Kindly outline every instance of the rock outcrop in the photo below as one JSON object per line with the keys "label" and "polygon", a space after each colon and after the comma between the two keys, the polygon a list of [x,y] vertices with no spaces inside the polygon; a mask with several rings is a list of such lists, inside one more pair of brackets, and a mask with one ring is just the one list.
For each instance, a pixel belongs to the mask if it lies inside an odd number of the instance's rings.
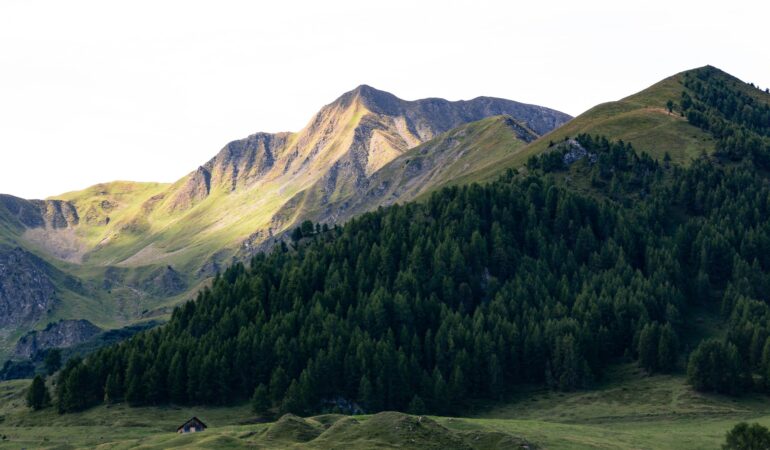
{"label": "rock outcrop", "polygon": [[0,247],[0,328],[9,327],[20,327],[34,323],[54,308],[57,302],[56,290],[48,272],[48,267],[46,263],[36,256],[20,248],[8,248]]}
{"label": "rock outcrop", "polygon": [[[305,220],[326,223],[340,223],[364,212],[395,203],[409,201],[429,190],[448,184],[459,175],[466,174],[476,163],[493,164],[495,159],[488,159],[479,148],[501,146],[512,151],[540,137],[525,125],[509,116],[496,116],[458,127],[395,158],[369,177],[361,177],[355,187],[342,193],[338,190],[340,173],[344,170],[349,170],[354,164],[341,162],[342,168],[333,168],[313,186],[301,192],[285,204],[275,217],[285,220],[292,217],[296,223]],[[244,243],[244,247],[253,248],[255,242]],[[350,179],[350,173],[344,173],[343,178]],[[258,250],[264,250],[265,246],[258,246]]]}
{"label": "rock outcrop", "polygon": [[76,207],[69,202],[58,200],[27,200],[8,195],[0,194],[0,207],[3,207],[9,215],[17,220],[19,224],[27,228],[33,228],[46,227],[56,229],[65,228],[69,226],[76,226],[79,222],[79,216]]}
{"label": "rock outcrop", "polygon": [[32,200],[31,202],[37,206],[43,219],[45,226],[56,229],[66,228],[70,226],[76,226],[79,222],[79,217],[76,207],[69,202],[58,200]]}
{"label": "rock outcrop", "polygon": [[166,266],[155,270],[150,276],[149,286],[147,286],[146,290],[160,297],[169,297],[183,292],[187,287],[184,277],[170,266]]}
{"label": "rock outcrop", "polygon": [[211,188],[211,175],[208,169],[200,167],[189,176],[179,190],[174,194],[169,207],[171,211],[183,211],[189,209],[209,195]]}
{"label": "rock outcrop", "polygon": [[587,158],[591,164],[592,163],[596,162],[597,156],[596,154],[590,152],[586,149],[575,139],[569,139],[566,141],[557,145],[555,150],[563,151],[563,162],[565,166],[569,166],[582,159]]}
{"label": "rock outcrop", "polygon": [[230,142],[211,160],[205,166],[212,174],[212,185],[231,191],[235,190],[240,187],[247,187],[264,176],[276,163],[276,153],[287,146],[287,141],[292,133],[256,133],[244,139]]}
{"label": "rock outcrop", "polygon": [[299,133],[257,133],[241,140],[230,142],[213,158],[197,171],[190,174],[175,195],[171,207],[175,210],[184,210],[215,189],[222,189],[227,192],[248,188],[259,182],[279,181],[284,185],[308,186],[320,178],[324,179],[327,194],[321,201],[328,201],[338,193],[363,188],[365,180],[386,164],[410,149],[458,126],[493,116],[507,115],[535,135],[542,135],[572,118],[564,113],[539,106],[491,97],[480,97],[466,101],[449,101],[436,98],[408,101],[362,84],[322,108]]}
{"label": "rock outcrop", "polygon": [[32,331],[19,339],[13,351],[14,356],[22,358],[31,358],[39,352],[53,348],[67,348],[85,342],[103,330],[87,320],[62,320],[57,322],[49,323],[47,327],[43,330],[37,331]]}
{"label": "rock outcrop", "polygon": [[45,223],[38,207],[30,201],[9,195],[0,194],[0,207],[6,210],[10,218],[14,219],[23,226],[29,228],[43,227]]}

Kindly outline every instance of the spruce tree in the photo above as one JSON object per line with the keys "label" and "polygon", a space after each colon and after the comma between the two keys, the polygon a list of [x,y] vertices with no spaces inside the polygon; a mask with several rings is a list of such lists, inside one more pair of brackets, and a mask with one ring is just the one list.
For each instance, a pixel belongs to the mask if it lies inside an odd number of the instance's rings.
{"label": "spruce tree", "polygon": [[424,402],[421,397],[415,394],[409,404],[407,408],[407,413],[415,415],[420,415],[425,414],[427,410]]}
{"label": "spruce tree", "polygon": [[44,408],[50,405],[50,395],[46,386],[45,381],[40,375],[36,375],[27,391],[26,398],[27,406],[36,411]]}
{"label": "spruce tree", "polygon": [[49,376],[53,374],[61,368],[61,350],[56,348],[47,350],[44,360],[44,364],[46,369],[46,372]]}
{"label": "spruce tree", "polygon": [[270,400],[268,394],[268,390],[265,385],[260,383],[255,389],[253,394],[251,398],[251,405],[252,411],[258,414],[262,414],[266,412],[270,407]]}
{"label": "spruce tree", "polygon": [[652,373],[656,372],[659,368],[658,364],[659,358],[659,343],[661,339],[660,334],[660,326],[656,323],[646,324],[642,330],[639,336],[638,352],[639,356],[639,363],[647,372]]}
{"label": "spruce tree", "polygon": [[658,344],[658,349],[657,362],[658,370],[664,373],[669,373],[675,369],[678,353],[677,349],[678,345],[676,334],[671,325],[667,323],[667,324],[660,328],[660,336]]}

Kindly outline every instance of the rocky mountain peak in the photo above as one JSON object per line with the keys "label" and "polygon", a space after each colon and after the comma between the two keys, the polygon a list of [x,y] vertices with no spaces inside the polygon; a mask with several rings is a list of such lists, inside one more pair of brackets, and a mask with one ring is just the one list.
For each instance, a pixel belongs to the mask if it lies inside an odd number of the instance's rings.
{"label": "rocky mountain peak", "polygon": [[375,113],[395,116],[401,114],[404,101],[392,94],[385,91],[382,91],[365,84],[362,84],[340,97],[337,101],[343,103],[349,100],[354,102],[358,101],[367,109]]}

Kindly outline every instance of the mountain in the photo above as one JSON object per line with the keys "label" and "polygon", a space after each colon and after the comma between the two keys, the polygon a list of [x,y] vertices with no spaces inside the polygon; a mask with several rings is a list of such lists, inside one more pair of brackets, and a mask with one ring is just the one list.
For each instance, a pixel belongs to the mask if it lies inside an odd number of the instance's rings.
{"label": "mountain", "polygon": [[[362,85],[321,109],[299,133],[257,134],[229,143],[212,159],[171,186],[111,185],[109,190],[98,186],[87,191],[55,197],[88,212],[89,221],[80,227],[68,227],[51,239],[48,233],[32,239],[49,252],[66,259],[98,265],[134,267],[152,264],[189,265],[191,260],[199,266],[186,269],[202,270],[212,256],[216,264],[225,260],[220,250],[240,246],[248,236],[251,242],[278,234],[294,223],[291,217],[274,217],[288,200],[319,182],[323,183],[324,195],[317,199],[320,205],[357,193],[366,186],[368,180],[385,165],[408,150],[455,127],[494,115],[507,114],[541,134],[565,122],[569,116],[547,109],[499,99],[481,97],[470,101],[450,102],[439,99],[404,101],[390,94]],[[64,234],[74,230],[72,249],[59,249]],[[120,197],[129,197],[125,207]]]}
{"label": "mountain", "polygon": [[[71,360],[59,375],[56,390],[58,412],[75,413],[99,404],[124,401],[133,406],[167,404],[236,405],[251,397],[257,414],[288,413],[309,415],[337,410],[350,414],[396,410],[420,411],[436,415],[456,415],[530,391],[533,385],[556,391],[584,390],[610,380],[612,366],[630,362],[646,373],[685,377],[692,391],[728,395],[765,393],[770,381],[770,302],[770,182],[770,99],[708,67],[684,73],[680,108],[689,125],[710,134],[715,149],[685,165],[654,157],[621,140],[583,133],[554,145],[527,161],[526,172],[508,171],[493,182],[436,190],[426,199],[362,214],[333,229],[303,225],[292,234],[293,244],[230,266],[192,301],[176,309],[167,325],[135,335],[126,343],[97,350],[85,361]],[[424,150],[437,159],[456,148],[450,143],[463,137],[462,128],[408,153],[410,162]],[[520,139],[534,138],[527,128],[505,117],[486,120],[515,131]],[[401,180],[431,176],[430,166],[425,172],[405,173]]]}
{"label": "mountain", "polygon": [[[27,200],[0,195],[0,245],[0,253],[23,252],[48,267],[29,282],[40,286],[40,311],[24,313],[7,326],[14,330],[0,347],[7,350],[20,333],[58,319],[87,319],[105,329],[168,313],[167,306],[185,298],[209,277],[232,262],[267,247],[295,224],[307,219],[336,224],[366,210],[398,201],[407,201],[428,190],[451,182],[472,168],[490,164],[570,119],[568,115],[543,107],[488,97],[456,102],[433,98],[407,101],[363,84],[322,108],[300,132],[259,133],[228,143],[213,158],[173,184],[116,181],[42,200]],[[71,277],[80,290],[66,289],[56,280]],[[371,192],[387,185],[387,196]],[[6,274],[9,283],[22,283]]]}
{"label": "mountain", "polygon": [[[250,446],[319,448],[340,445],[470,448],[713,448],[724,440],[725,432],[739,420],[767,421],[766,393],[770,380],[770,302],[770,182],[770,96],[714,68],[706,67],[680,74],[684,92],[673,107],[686,121],[684,130],[707,133],[711,142],[692,161],[672,158],[687,153],[681,147],[647,153],[639,144],[588,132],[567,136],[528,155],[539,144],[531,127],[507,116],[494,116],[454,128],[398,156],[368,178],[364,191],[378,203],[396,195],[418,199],[358,215],[335,229],[300,226],[291,244],[229,266],[191,301],[176,309],[165,325],[138,333],[128,340],[67,361],[52,383],[56,411],[30,411],[21,404],[28,381],[3,384],[0,404],[11,445],[57,444],[90,447],[118,441],[125,445]],[[195,413],[212,425],[205,433],[169,438],[174,427]],[[109,424],[109,432],[64,436],[50,426]],[[152,268],[157,288],[174,288],[179,271],[169,266]],[[489,183],[467,184],[468,177],[493,168],[505,173]],[[188,192],[213,192],[211,171],[201,170],[197,178],[205,189]],[[335,199],[353,210],[362,197],[347,192]],[[502,165],[526,160],[524,170],[506,170]],[[419,417],[390,413],[359,415],[404,409]],[[302,215],[325,210],[294,208]],[[348,419],[328,412],[358,415]],[[634,122],[635,133],[647,133]]]}
{"label": "mountain", "polygon": [[[619,100],[600,104],[579,115],[565,125],[547,133],[514,155],[497,165],[467,175],[468,179],[476,181],[491,181],[506,169],[523,165],[528,157],[542,153],[552,145],[583,133],[606,136],[610,139],[628,141],[638,150],[647,152],[655,158],[663,159],[667,152],[674,163],[686,165],[699,156],[702,152],[711,153],[715,151],[716,139],[708,132],[690,124],[682,112],[681,101],[683,92],[693,95],[692,89],[685,86],[685,78],[702,70],[713,71],[718,78],[757,98],[767,97],[767,94],[714,67],[706,67],[684,71],[669,77],[637,93]],[[673,103],[673,111],[669,112],[666,105],[670,99]]]}
{"label": "mountain", "polygon": [[333,201],[324,200],[328,180],[324,178],[287,202],[280,214],[297,219],[323,223],[339,223],[378,206],[385,206],[422,197],[444,186],[463,183],[467,174],[493,166],[516,154],[529,143],[537,139],[538,135],[526,125],[506,115],[491,117],[459,126],[398,156],[363,182],[360,189],[339,196]]}

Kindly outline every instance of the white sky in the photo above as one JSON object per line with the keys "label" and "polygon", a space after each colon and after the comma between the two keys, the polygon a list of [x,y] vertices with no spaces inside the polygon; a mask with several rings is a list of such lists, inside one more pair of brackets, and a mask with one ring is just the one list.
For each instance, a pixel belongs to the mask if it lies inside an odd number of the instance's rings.
{"label": "white sky", "polygon": [[762,1],[637,2],[549,1],[300,1],[246,2],[223,1],[62,1],[0,0],[0,192],[36,199],[110,180],[174,181],[211,158],[227,142],[258,131],[298,131],[320,107],[363,82],[406,99],[441,97],[454,100],[486,95],[544,105],[575,115],[598,103],[621,98],[681,70],[711,64],[762,87],[770,86],[770,35],[767,30],[770,8]]}

